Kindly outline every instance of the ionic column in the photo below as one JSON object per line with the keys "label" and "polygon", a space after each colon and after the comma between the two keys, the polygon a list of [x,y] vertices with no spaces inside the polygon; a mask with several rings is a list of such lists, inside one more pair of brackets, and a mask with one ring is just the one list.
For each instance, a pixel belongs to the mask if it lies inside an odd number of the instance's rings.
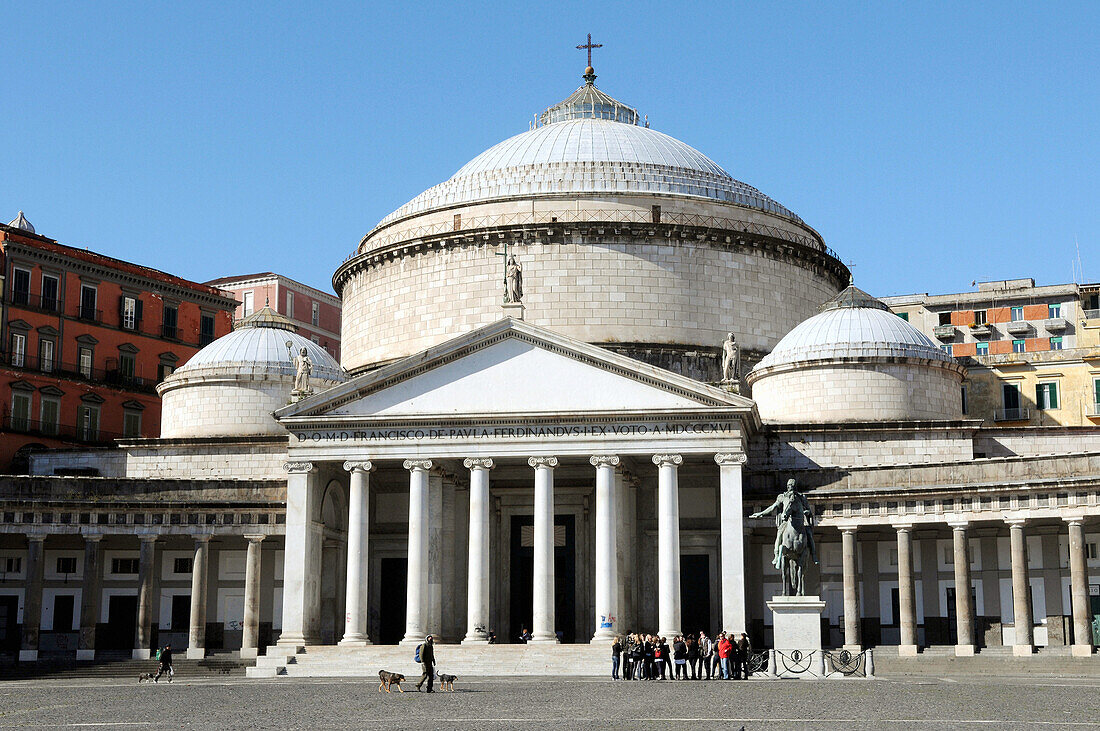
{"label": "ionic column", "polygon": [[137,625],[135,629],[135,641],[132,655],[133,659],[149,659],[151,655],[153,602],[153,586],[155,570],[155,551],[156,535],[141,535],[139,554]]}
{"label": "ionic column", "polygon": [[317,643],[320,637],[320,620],[323,525],[316,514],[316,507],[319,503],[319,477],[314,464],[310,462],[289,462],[282,465],[287,473],[287,501],[285,531],[282,630],[277,644],[291,649]]}
{"label": "ionic column", "polygon": [[969,551],[969,544],[966,523],[953,523],[954,564],[956,603],[957,642],[955,652],[957,656],[973,656],[975,651],[974,638],[974,609],[971,593],[971,585]]}
{"label": "ionic column", "polygon": [[410,483],[406,615],[406,633],[400,644],[415,645],[425,641],[425,621],[428,598],[428,472],[432,467],[432,460],[405,460],[402,466],[410,472]]}
{"label": "ionic column", "polygon": [[350,472],[349,515],[347,546],[347,567],[345,601],[346,608],[344,634],[339,644],[347,646],[365,646],[371,644],[367,631],[368,611],[369,523],[369,473],[374,468],[370,461],[344,462],[343,468]]}
{"label": "ionic column", "polygon": [[488,640],[489,608],[489,519],[490,513],[489,490],[489,471],[493,466],[493,460],[488,458],[466,458],[463,463],[470,473],[469,523],[467,632],[461,644],[486,644]]}
{"label": "ionic column", "polygon": [[1014,634],[1013,655],[1032,655],[1034,650],[1032,606],[1030,600],[1029,570],[1026,549],[1026,537],[1024,533],[1024,519],[1009,521],[1014,622]]}
{"label": "ionic column", "polygon": [[187,659],[202,659],[205,655],[208,558],[211,535],[199,535],[194,537],[194,555],[192,569],[192,579],[190,613],[189,642],[186,654]]}
{"label": "ionic column", "polygon": [[614,639],[617,631],[618,616],[616,574],[616,515],[617,501],[615,471],[620,462],[619,457],[612,455],[599,455],[590,457],[590,462],[596,469],[596,477],[595,610],[595,632],[591,642],[606,642]]}
{"label": "ionic column", "polygon": [[531,643],[554,643],[558,641],[555,630],[554,508],[553,488],[554,482],[554,469],[558,463],[557,457],[530,457],[528,462],[535,472],[533,539],[533,595],[532,634]]}
{"label": "ionic column", "polygon": [[842,527],[843,604],[844,610],[844,649],[855,651],[861,651],[859,588],[859,581],[857,551],[856,527]]}
{"label": "ionic column", "polygon": [[19,661],[37,661],[38,653],[41,617],[44,564],[44,544],[45,536],[31,534],[28,538],[28,547],[26,573],[26,583],[21,643],[19,655]]}
{"label": "ionic column", "polygon": [[677,454],[660,454],[652,456],[652,462],[659,467],[658,482],[658,577],[659,585],[658,629],[660,636],[673,637],[680,633],[681,616],[680,605],[680,555],[678,501],[678,467],[682,462],[682,456]]}
{"label": "ionic column", "polygon": [[720,453],[713,457],[720,468],[720,494],[721,600],[722,628],[736,633],[747,632],[745,588],[744,531],[744,514],[742,498],[742,465],[748,460],[744,453]]}
{"label": "ionic column", "polygon": [[95,656],[95,637],[99,614],[100,584],[101,580],[100,553],[101,535],[84,535],[85,547],[83,569],[83,585],[81,595],[80,630],[76,660],[93,660]]}
{"label": "ionic column", "polygon": [[899,656],[916,656],[918,648],[917,641],[917,621],[912,553],[913,549],[912,524],[896,524],[898,549],[899,616],[900,635]]}
{"label": "ionic column", "polygon": [[1068,524],[1069,538],[1069,550],[1071,585],[1071,599],[1074,637],[1071,652],[1073,656],[1089,656],[1093,653],[1090,599],[1088,591],[1088,579],[1086,545],[1082,517],[1072,517],[1065,519]]}
{"label": "ionic column", "polygon": [[254,535],[245,535],[247,542],[245,588],[242,641],[240,653],[240,658],[255,658],[258,654],[258,647],[260,608],[261,544],[265,537],[262,533]]}

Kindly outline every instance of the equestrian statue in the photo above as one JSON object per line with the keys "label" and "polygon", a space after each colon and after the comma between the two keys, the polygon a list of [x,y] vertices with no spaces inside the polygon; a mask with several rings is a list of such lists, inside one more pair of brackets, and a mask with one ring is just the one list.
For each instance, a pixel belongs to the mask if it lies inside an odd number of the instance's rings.
{"label": "equestrian statue", "polygon": [[787,483],[785,492],[781,493],[772,505],[750,516],[750,518],[760,518],[775,513],[777,532],[774,548],[773,565],[780,570],[783,580],[783,596],[805,596],[804,574],[807,555],[813,560],[814,564],[818,563],[812,529],[815,521],[813,511],[806,497],[795,490],[796,480],[791,478]]}

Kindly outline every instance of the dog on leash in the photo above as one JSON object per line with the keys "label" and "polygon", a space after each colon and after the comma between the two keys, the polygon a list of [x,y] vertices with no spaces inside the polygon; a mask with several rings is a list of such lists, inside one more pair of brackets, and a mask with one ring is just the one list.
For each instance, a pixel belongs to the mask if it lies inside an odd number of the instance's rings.
{"label": "dog on leash", "polygon": [[405,676],[401,674],[389,672],[384,670],[380,670],[379,675],[380,681],[379,692],[384,691],[390,693],[391,686],[396,686],[399,692],[404,693],[401,687],[401,683],[405,681]]}
{"label": "dog on leash", "polygon": [[146,681],[152,681],[154,677],[152,673],[145,672],[139,674],[138,679],[139,684]]}
{"label": "dog on leash", "polygon": [[454,692],[454,682],[458,676],[440,673],[437,676],[440,683],[440,689],[443,691],[448,691]]}

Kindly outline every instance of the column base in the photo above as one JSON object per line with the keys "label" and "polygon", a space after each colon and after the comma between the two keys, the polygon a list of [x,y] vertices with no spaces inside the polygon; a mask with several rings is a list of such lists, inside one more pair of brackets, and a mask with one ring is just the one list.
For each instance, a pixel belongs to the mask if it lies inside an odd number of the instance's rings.
{"label": "column base", "polygon": [[1034,654],[1034,645],[1013,645],[1013,656],[1029,656]]}
{"label": "column base", "polygon": [[858,644],[844,644],[841,649],[844,650],[855,653],[863,652],[863,647]]}
{"label": "column base", "polygon": [[239,652],[239,657],[242,659],[256,659],[259,655],[258,648],[253,647],[249,648],[241,648]]}
{"label": "column base", "polygon": [[1090,644],[1075,644],[1071,646],[1071,656],[1076,657],[1090,657],[1093,653],[1093,646]]}
{"label": "column base", "polygon": [[483,635],[478,634],[468,635],[459,643],[462,645],[485,645],[489,644],[488,637]]}
{"label": "column base", "polygon": [[556,635],[552,635],[548,636],[544,635],[533,635],[527,644],[559,644],[559,641]]}
{"label": "column base", "polygon": [[347,634],[339,641],[338,645],[348,647],[364,647],[372,645],[372,643],[367,635],[363,634]]}
{"label": "column base", "polygon": [[413,635],[407,634],[398,644],[401,646],[410,646],[414,647],[419,644],[423,643],[427,634],[426,632]]}
{"label": "column base", "polygon": [[906,644],[904,645],[898,645],[898,651],[899,657],[918,657],[918,646],[914,644]]}
{"label": "column base", "polygon": [[188,647],[184,656],[188,659],[202,659],[206,657],[206,651],[204,647],[200,647],[196,648]]}
{"label": "column base", "polygon": [[613,642],[617,635],[607,630],[603,630],[595,633],[590,642],[592,644],[604,644]]}
{"label": "column base", "polygon": [[95,649],[78,649],[76,652],[76,661],[91,661],[95,659]]}
{"label": "column base", "polygon": [[677,629],[669,629],[665,630],[661,630],[658,632],[658,636],[662,637],[672,642],[671,638],[681,634],[681,631]]}
{"label": "column base", "polygon": [[150,649],[142,648],[135,648],[132,652],[132,659],[139,660],[148,660],[152,658],[152,653]]}
{"label": "column base", "polygon": [[955,655],[958,657],[971,657],[975,655],[975,646],[972,644],[960,644],[955,646]]}
{"label": "column base", "polygon": [[37,662],[38,658],[38,650],[19,650],[18,659],[21,662]]}

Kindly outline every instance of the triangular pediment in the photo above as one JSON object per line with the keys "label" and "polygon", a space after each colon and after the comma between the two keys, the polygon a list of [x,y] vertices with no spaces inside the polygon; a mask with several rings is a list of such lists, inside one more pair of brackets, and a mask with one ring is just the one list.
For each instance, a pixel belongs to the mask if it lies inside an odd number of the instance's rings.
{"label": "triangular pediment", "polygon": [[654,412],[713,408],[741,410],[750,415],[755,404],[748,399],[520,321],[505,319],[341,384],[276,412],[276,418],[297,420],[302,417],[428,417],[432,416],[612,412]]}

